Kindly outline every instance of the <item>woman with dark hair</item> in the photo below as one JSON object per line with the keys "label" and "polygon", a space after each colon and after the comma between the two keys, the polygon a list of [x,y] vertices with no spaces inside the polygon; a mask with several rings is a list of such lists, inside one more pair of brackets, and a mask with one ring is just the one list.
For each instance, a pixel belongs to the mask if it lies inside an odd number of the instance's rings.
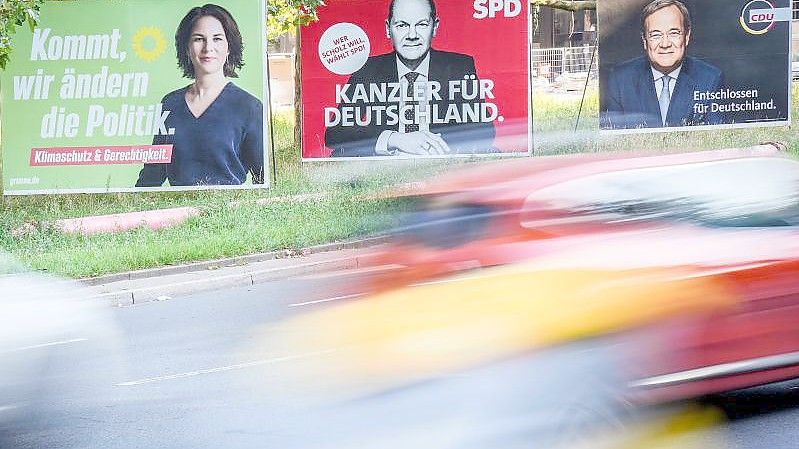
{"label": "woman with dark hair", "polygon": [[176,57],[184,77],[195,80],[190,85],[167,94],[162,100],[163,109],[170,112],[165,121],[169,135],[155,135],[153,145],[173,145],[171,162],[167,164],[145,164],[139,175],[136,187],[160,187],[167,178],[171,186],[218,185],[243,184],[250,172],[254,184],[264,183],[263,118],[263,107],[260,101],[228,80],[237,77],[236,71],[243,67],[243,43],[237,24],[228,11],[217,5],[207,4],[201,7],[192,8],[181,21],[175,35]]}

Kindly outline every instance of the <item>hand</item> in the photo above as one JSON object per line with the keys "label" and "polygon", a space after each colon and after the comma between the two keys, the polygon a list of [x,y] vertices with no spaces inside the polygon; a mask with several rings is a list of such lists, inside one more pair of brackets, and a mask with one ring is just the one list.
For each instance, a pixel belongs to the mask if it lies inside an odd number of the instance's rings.
{"label": "hand", "polygon": [[402,133],[396,132],[391,134],[387,143],[389,149],[409,154],[422,155],[439,155],[452,153],[446,142],[442,139],[440,134],[434,133],[427,131],[415,131],[408,133]]}

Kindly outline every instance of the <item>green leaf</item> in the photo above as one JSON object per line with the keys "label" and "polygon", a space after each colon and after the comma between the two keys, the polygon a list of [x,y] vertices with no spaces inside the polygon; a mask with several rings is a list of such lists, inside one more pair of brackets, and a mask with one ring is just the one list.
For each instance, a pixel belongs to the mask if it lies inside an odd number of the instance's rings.
{"label": "green leaf", "polygon": [[28,8],[26,11],[29,20],[33,20],[34,22],[38,23],[40,15],[38,8]]}

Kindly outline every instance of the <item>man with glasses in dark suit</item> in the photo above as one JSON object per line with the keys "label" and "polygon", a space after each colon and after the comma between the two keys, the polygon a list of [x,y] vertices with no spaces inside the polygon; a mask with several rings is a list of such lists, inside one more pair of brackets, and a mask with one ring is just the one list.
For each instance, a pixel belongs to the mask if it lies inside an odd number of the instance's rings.
{"label": "man with glasses in dark suit", "polygon": [[603,105],[601,113],[601,128],[609,129],[651,128],[719,124],[724,120],[720,113],[711,111],[708,100],[694,100],[694,92],[718,91],[722,86],[722,73],[718,68],[698,59],[685,54],[691,38],[691,20],[689,11],[680,0],[655,0],[644,7],[641,17],[641,37],[645,55],[619,64],[610,73],[603,97]]}

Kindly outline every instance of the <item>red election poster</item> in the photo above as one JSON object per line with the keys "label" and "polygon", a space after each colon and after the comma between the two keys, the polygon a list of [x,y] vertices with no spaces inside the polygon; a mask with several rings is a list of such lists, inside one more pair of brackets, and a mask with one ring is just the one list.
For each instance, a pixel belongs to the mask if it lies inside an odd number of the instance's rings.
{"label": "red election poster", "polygon": [[525,0],[331,0],[318,10],[319,21],[301,30],[303,160],[375,157],[449,157],[455,155],[515,154],[530,152],[531,141],[528,34],[528,6]]}

